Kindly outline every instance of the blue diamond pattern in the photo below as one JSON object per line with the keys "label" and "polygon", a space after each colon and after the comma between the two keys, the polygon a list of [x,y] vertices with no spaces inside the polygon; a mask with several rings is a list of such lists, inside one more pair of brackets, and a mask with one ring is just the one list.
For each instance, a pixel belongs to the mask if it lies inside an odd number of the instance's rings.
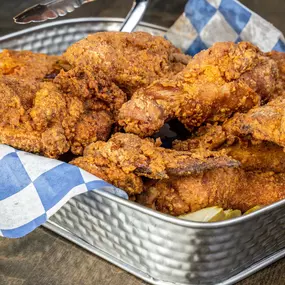
{"label": "blue diamond pattern", "polygon": [[50,209],[55,205],[74,187],[84,183],[82,176],[78,167],[68,164],[61,164],[47,172],[43,174],[34,181],[34,185],[39,195],[43,205],[46,211]]}
{"label": "blue diamond pattern", "polygon": [[226,20],[233,28],[239,35],[248,22],[251,16],[251,13],[244,7],[235,1],[223,0],[222,1],[220,5],[219,10],[222,14]]}
{"label": "blue diamond pattern", "polygon": [[28,223],[14,229],[5,230],[1,230],[4,237],[11,238],[16,238],[21,237],[32,231],[36,228],[45,223],[47,219],[46,214],[44,214],[38,217],[39,218],[34,219]]}
{"label": "blue diamond pattern", "polygon": [[209,21],[216,12],[218,10],[211,5],[205,0],[192,0],[187,3],[185,8],[186,16],[191,22],[192,24],[199,33]]}
{"label": "blue diamond pattern", "polygon": [[274,46],[273,50],[281,52],[285,52],[285,42],[280,39],[279,39],[275,46]]}
{"label": "blue diamond pattern", "polygon": [[7,155],[2,159],[1,158],[0,163],[1,179],[2,183],[0,183],[0,201],[15,194],[23,189],[31,183],[31,181],[16,152],[14,152]]}
{"label": "blue diamond pattern", "polygon": [[192,56],[193,56],[202,50],[207,49],[207,47],[204,43],[199,36],[198,36],[191,45],[186,52],[186,54],[188,54]]}

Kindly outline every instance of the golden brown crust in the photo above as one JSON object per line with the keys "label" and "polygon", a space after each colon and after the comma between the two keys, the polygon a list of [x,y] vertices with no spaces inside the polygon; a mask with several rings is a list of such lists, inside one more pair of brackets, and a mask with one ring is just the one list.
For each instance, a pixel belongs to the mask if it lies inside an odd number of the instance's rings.
{"label": "golden brown crust", "polygon": [[[166,119],[173,118],[177,118],[190,130],[200,125],[205,122],[222,122],[236,112],[245,112],[255,106],[267,101],[273,97],[277,88],[278,74],[278,69],[275,61],[266,56],[256,47],[251,44],[246,42],[242,42],[238,44],[228,42],[226,43],[216,43],[210,48],[197,54],[189,63],[186,68],[171,79],[162,79],[155,82],[143,90],[139,90],[130,101],[124,104],[121,109],[118,118],[118,123],[125,128],[128,132],[132,132],[142,136],[147,136],[156,132],[163,124]],[[147,106],[156,106],[157,111],[160,107],[161,110],[150,116],[147,111]],[[134,114],[130,112],[133,108],[137,110]],[[157,120],[161,123],[156,124]]]}
{"label": "golden brown crust", "polygon": [[177,216],[198,210],[206,207],[217,206],[227,209],[239,209],[244,212],[257,205],[267,205],[285,198],[285,173],[276,174],[269,172],[262,173],[258,172],[246,172],[241,169],[228,169],[216,169],[195,175],[184,177],[173,177],[170,179],[160,181],[150,187],[143,193],[137,196],[137,202],[162,212]]}
{"label": "golden brown crust", "polygon": [[65,58],[73,67],[78,66],[86,67],[87,66],[97,67],[109,76],[109,78],[130,95],[137,89],[148,85],[153,81],[163,76],[169,76],[182,70],[188,62],[189,57],[184,55],[168,41],[161,37],[155,36],[142,32],[125,33],[121,32],[104,32],[90,35],[86,38],[76,43],[69,47],[64,55]]}
{"label": "golden brown crust", "polygon": [[83,169],[104,180],[114,185],[119,188],[123,189],[130,195],[141,193],[143,190],[143,183],[141,178],[133,173],[127,173],[125,172],[115,164],[111,162],[107,159],[101,156],[99,152],[95,152],[92,156],[87,156],[81,157],[74,159],[71,163]]}
{"label": "golden brown crust", "polygon": [[[116,182],[115,186],[122,185],[127,185],[127,188],[121,188],[132,195],[143,191],[143,187],[131,189],[132,184],[137,187],[137,183],[130,184],[129,179],[132,181],[137,180],[141,177],[145,177],[153,179],[165,179],[170,176],[187,176],[214,168],[229,167],[237,167],[239,164],[235,161],[223,155],[199,154],[192,154],[188,152],[180,152],[172,150],[168,150],[158,146],[152,139],[142,139],[135,135],[131,134],[116,133],[106,142],[99,141],[90,145],[85,149],[83,158],[79,158],[72,162],[86,170],[89,171],[101,178],[111,183]],[[97,162],[98,157],[104,162],[102,172],[100,172],[101,166],[101,162]],[[116,178],[113,177],[112,168],[114,171]],[[121,177],[116,174],[124,172]],[[106,176],[108,167],[108,175]]]}
{"label": "golden brown crust", "polygon": [[[66,74],[70,68],[60,57],[34,53],[27,51],[20,52],[4,50],[0,55],[0,99],[2,103],[0,114],[0,142],[32,152],[38,152],[49,157],[56,158],[70,149],[76,154],[82,154],[84,147],[90,143],[99,140],[108,140],[113,122],[113,116],[108,110],[116,112],[126,99],[126,95],[108,79],[99,75],[95,78],[100,78],[97,88],[86,101],[83,92],[79,94],[67,94],[63,92],[64,80],[62,82],[62,86],[55,84],[53,79],[58,73]],[[27,134],[31,132],[31,142]],[[91,86],[97,80],[90,81]]]}
{"label": "golden brown crust", "polygon": [[273,142],[285,148],[284,118],[285,99],[282,97],[278,97],[267,104],[263,106],[250,110],[248,113],[244,114],[237,113],[233,118],[229,120],[223,125],[223,129],[227,132],[228,136],[246,137],[247,136],[257,140],[261,140]]}
{"label": "golden brown crust", "polygon": [[70,95],[74,97],[78,97],[90,104],[92,101],[92,109],[105,109],[117,113],[121,107],[123,103],[127,100],[126,94],[116,85],[111,81],[110,77],[99,69],[86,66],[88,67],[76,67],[66,72],[63,69],[55,79],[54,83],[58,84],[63,92]]}

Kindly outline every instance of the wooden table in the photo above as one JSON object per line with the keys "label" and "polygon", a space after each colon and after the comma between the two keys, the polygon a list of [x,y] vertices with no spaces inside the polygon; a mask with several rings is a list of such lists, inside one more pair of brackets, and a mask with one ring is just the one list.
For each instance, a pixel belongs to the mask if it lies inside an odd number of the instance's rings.
{"label": "wooden table", "polygon": [[[16,240],[0,238],[0,285],[92,285],[96,284],[101,285],[136,285],[147,284],[105,261],[91,254],[75,245],[45,229],[39,228],[27,236]],[[124,17],[127,13],[130,6],[133,0],[99,0],[94,3],[85,5],[67,17],[78,17],[93,16],[110,17]],[[152,0],[149,8],[144,18],[145,21],[161,25],[166,27],[170,26],[181,13],[187,0],[163,1],[165,0]],[[284,0],[242,0],[243,3],[273,23],[285,33],[285,20],[284,22],[285,9]],[[31,4],[37,3],[41,0],[13,0],[11,1],[1,1],[0,6],[0,36],[26,27],[13,24],[12,17]],[[243,281],[238,284],[285,285],[285,258],[276,263]]]}

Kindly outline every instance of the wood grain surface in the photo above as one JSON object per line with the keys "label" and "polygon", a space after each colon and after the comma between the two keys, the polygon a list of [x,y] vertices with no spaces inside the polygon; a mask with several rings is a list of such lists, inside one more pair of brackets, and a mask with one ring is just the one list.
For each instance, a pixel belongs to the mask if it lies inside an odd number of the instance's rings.
{"label": "wood grain surface", "polygon": [[[147,283],[140,280],[96,256],[84,250],[51,232],[43,228],[39,228],[24,238],[18,239],[8,239],[0,238],[0,285],[98,285],[142,285]],[[65,18],[96,16],[101,17],[125,17],[133,0],[97,0],[96,2],[87,4]],[[163,0],[152,0],[149,8],[143,20],[149,22],[169,27],[182,12],[185,4],[186,0],[167,1]],[[271,22],[285,33],[285,7],[284,0],[243,0],[242,2]],[[12,17],[27,7],[39,2],[40,0],[12,0],[8,1],[0,1],[0,36],[15,31],[28,27],[14,24]],[[259,284],[266,285],[285,285],[285,258],[239,283],[239,285]]]}

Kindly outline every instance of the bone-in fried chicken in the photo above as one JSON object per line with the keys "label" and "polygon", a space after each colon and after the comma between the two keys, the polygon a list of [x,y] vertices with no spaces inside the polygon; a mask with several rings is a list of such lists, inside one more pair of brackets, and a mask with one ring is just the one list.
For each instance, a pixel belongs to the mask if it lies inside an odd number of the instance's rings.
{"label": "bone-in fried chicken", "polygon": [[244,212],[257,205],[267,205],[285,198],[285,173],[276,174],[273,172],[246,172],[240,168],[236,169],[224,168],[226,169],[215,169],[194,175],[183,177],[171,177],[170,179],[158,181],[156,184],[152,185],[144,192],[136,197],[136,201],[144,205],[159,211],[173,215],[180,215],[199,210],[206,207],[213,206],[219,206],[228,209],[239,209]]}
{"label": "bone-in fried chicken", "polygon": [[186,140],[182,141],[177,140],[173,142],[172,147],[176,150],[181,151],[200,152],[200,153],[212,151],[227,155],[240,162],[242,168],[248,171],[255,170],[281,172],[285,172],[285,153],[281,147],[274,143],[270,142],[255,140],[250,140],[250,138],[236,138],[231,134],[226,132],[223,128],[223,126],[215,125],[208,125],[199,128],[195,136]]}
{"label": "bone-in fried chicken", "polygon": [[278,97],[267,104],[258,108],[254,108],[247,113],[243,114],[238,113],[231,119],[226,122],[223,126],[223,128],[229,136],[246,137],[244,136],[250,137],[257,140],[263,140],[273,142],[285,148],[285,133],[284,129],[285,117],[285,99],[282,97]]}
{"label": "bone-in fried chicken", "polygon": [[8,124],[9,125],[16,126],[21,122],[21,117],[25,115],[26,111],[32,106],[33,100],[41,82],[45,75],[54,71],[54,66],[60,58],[56,56],[50,56],[43,54],[38,54],[27,51],[17,51],[3,50],[0,54],[0,98],[1,102],[0,121],[1,126]]}
{"label": "bone-in fried chicken", "polygon": [[85,66],[84,68],[80,67],[76,67],[66,72],[63,69],[55,79],[54,82],[59,85],[62,91],[67,94],[74,97],[78,97],[85,101],[93,110],[97,109],[100,110],[104,109],[112,112],[116,114],[123,104],[127,99],[126,95],[116,84],[112,82],[108,74],[106,74],[97,68],[93,68],[89,66]]}
{"label": "bone-in fried chicken", "polygon": [[276,62],[268,57],[256,47],[249,43],[243,42],[236,44],[229,42],[215,44],[210,48],[197,54],[189,63],[186,68],[171,79],[162,79],[155,82],[150,86],[135,93],[131,100],[125,103],[119,113],[118,122],[126,131],[143,136],[150,136],[159,130],[167,119],[177,118],[190,130],[206,122],[222,122],[236,112],[244,112],[267,101],[273,97],[277,89],[279,76]]}
{"label": "bone-in fried chicken", "polygon": [[[76,158],[72,163],[92,173],[125,190],[130,194],[140,193],[143,191],[142,182],[138,182],[140,176],[155,179],[164,179],[169,177],[169,175],[178,176],[185,176],[189,175],[210,169],[224,167],[236,167],[239,165],[236,161],[225,156],[216,155],[208,155],[192,154],[188,152],[180,152],[159,147],[152,139],[142,139],[135,135],[131,134],[115,133],[108,142],[103,142],[99,141],[88,146],[85,151],[83,157]],[[129,175],[121,175],[122,172]]]}
{"label": "bone-in fried chicken", "polygon": [[[282,147],[270,142],[261,141],[241,140],[236,141],[229,145],[226,139],[226,133],[221,130],[221,126],[217,126],[214,128],[210,128],[209,133],[205,133],[204,135],[183,141],[175,141],[173,144],[173,148],[179,151],[202,152],[206,152],[212,151],[229,156],[240,162],[242,168],[248,171],[252,171],[257,170],[264,171],[285,172],[285,153]],[[219,131],[215,135],[212,131],[215,129]]]}
{"label": "bone-in fried chicken", "polygon": [[[69,47],[63,56],[73,67],[80,67],[83,73],[87,67],[94,68],[103,72],[116,84],[130,95],[137,89],[148,85],[152,82],[164,76],[170,76],[177,73],[183,69],[188,62],[189,57],[183,54],[168,41],[161,37],[155,36],[142,32],[125,33],[121,32],[101,32],[93,34]],[[70,90],[76,91],[75,83],[70,81],[66,81],[66,86],[70,83]],[[82,75],[82,77],[90,77],[87,75]],[[85,93],[88,93],[85,87]],[[85,83],[81,81],[81,85]]]}
{"label": "bone-in fried chicken", "polygon": [[0,79],[0,99],[3,105],[0,111],[0,142],[28,151],[41,153],[47,156],[55,158],[71,149],[74,154],[82,154],[84,147],[97,140],[108,140],[113,122],[113,115],[121,106],[126,99],[126,95],[102,73],[94,74],[91,84],[94,89],[89,97],[85,98],[80,93],[76,96],[63,92],[64,86],[54,83],[53,79],[60,71],[68,73],[69,66],[59,57],[33,53],[24,51],[20,52],[6,51],[0,54],[0,71],[2,75]]}

